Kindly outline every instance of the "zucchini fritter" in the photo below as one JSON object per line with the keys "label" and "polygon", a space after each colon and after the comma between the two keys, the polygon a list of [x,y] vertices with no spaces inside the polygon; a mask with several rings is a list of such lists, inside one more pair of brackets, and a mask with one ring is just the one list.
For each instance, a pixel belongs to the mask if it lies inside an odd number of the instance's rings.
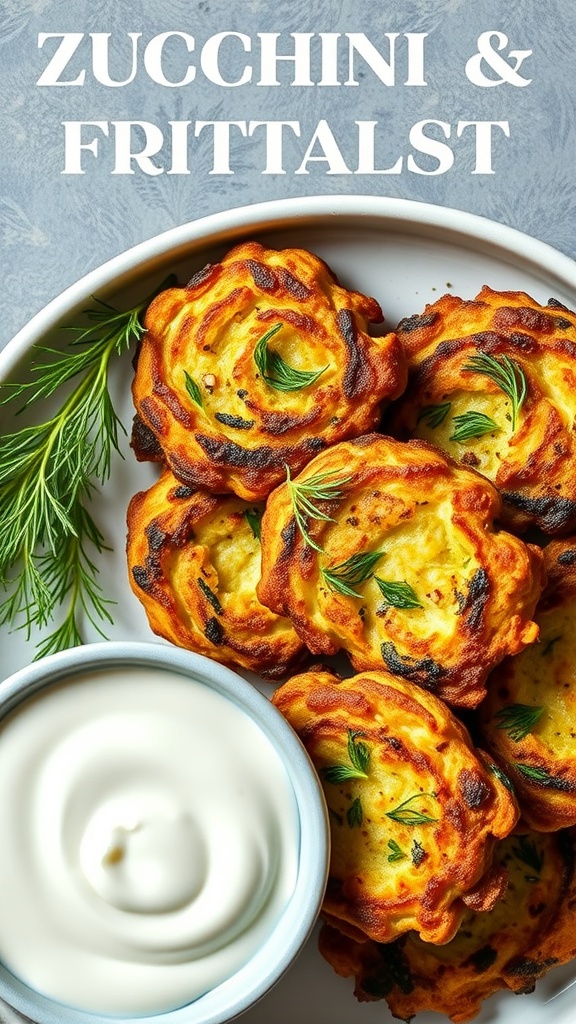
{"label": "zucchini fritter", "polygon": [[257,601],[255,587],[260,571],[259,529],[262,506],[250,505],[235,496],[215,496],[193,491],[177,481],[169,470],[165,470],[159,480],[148,490],[135,495],[129,505],[127,551],[130,585],[144,607],[153,631],[176,645],[208,656],[217,661],[250,669],[272,679],[282,678],[304,649],[289,620],[276,615]]}
{"label": "zucchini fritter", "polygon": [[513,659],[506,659],[489,679],[487,698],[480,709],[480,720],[485,743],[512,778],[521,805],[524,818],[531,827],[545,831],[576,825],[576,537],[550,543],[544,550],[545,565],[548,575],[548,584],[536,609],[535,618],[540,628],[540,641]]}
{"label": "zucchini fritter", "polygon": [[318,669],[294,677],[277,690],[271,699],[299,735],[321,777],[331,819],[332,853],[323,913],[351,936],[366,935],[378,942],[388,942],[412,928],[428,941],[446,942],[456,933],[466,905],[485,909],[492,906],[505,887],[505,873],[491,870],[494,841],[507,835],[517,822],[517,804],[486,756],[475,751],[464,727],[441,701],[425,691],[386,672],[367,672],[341,681],[329,671]]}
{"label": "zucchini fritter", "polygon": [[355,978],[355,994],[360,1001],[386,999],[394,1016],[407,1021],[419,1012],[429,1010],[444,1014],[456,1022],[468,1021],[479,1013],[482,1001],[499,989],[508,989],[521,995],[533,991],[536,981],[552,967],[567,962],[576,955],[576,885],[574,871],[576,834],[572,830],[554,834],[527,833],[508,837],[498,844],[494,858],[507,870],[509,881],[506,893],[490,912],[467,912],[458,932],[448,944],[440,946],[423,942],[412,933],[391,944],[383,945],[370,941],[356,941],[325,924],[320,932],[320,951],[339,975]]}
{"label": "zucchini fritter", "polygon": [[[344,289],[324,262],[304,249],[268,250],[253,241],[234,247],[220,263],[204,267],[185,288],[171,288],[158,295],[149,306],[132,389],[139,420],[152,432],[174,474],[185,484],[219,493],[232,492],[248,500],[261,500],[285,477],[287,465],[296,472],[324,447],[374,428],[380,419],[382,401],[399,396],[407,380],[403,349],[394,334],[372,338],[366,332],[369,323],[381,323],[383,314],[375,299]],[[132,438],[137,456],[147,458],[150,450],[139,445],[140,430]]]}
{"label": "zucchini fritter", "polygon": [[487,673],[503,658],[537,639],[538,627],[530,620],[543,585],[541,550],[505,532],[494,532],[492,519],[499,514],[500,502],[493,485],[475,473],[458,467],[435,448],[420,441],[404,443],[374,434],[337,445],[316,457],[296,479],[278,487],[268,499],[262,523],[262,578],[257,590],[261,600],[275,612],[290,616],[298,633],[314,654],[332,654],[343,648],[357,670],[384,668],[428,689],[452,704],[474,708],[484,696]]}
{"label": "zucchini fritter", "polygon": [[576,529],[576,475],[573,470],[576,453],[576,315],[554,300],[544,307],[523,292],[497,292],[485,286],[474,301],[465,301],[448,294],[426,307],[422,315],[405,318],[397,330],[408,354],[410,379],[391,421],[391,432],[400,437],[419,437],[432,442],[464,465],[473,466],[495,484],[502,494],[505,522],[518,530],[533,525],[550,534],[565,534]]}

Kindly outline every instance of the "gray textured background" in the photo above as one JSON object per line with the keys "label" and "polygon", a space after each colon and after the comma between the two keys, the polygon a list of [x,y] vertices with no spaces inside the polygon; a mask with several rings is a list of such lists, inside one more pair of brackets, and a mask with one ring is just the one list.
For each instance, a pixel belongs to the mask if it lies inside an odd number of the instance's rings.
{"label": "gray textured background", "polygon": [[[31,316],[69,284],[114,255],[170,227],[226,208],[287,196],[346,193],[398,196],[467,210],[510,224],[576,257],[576,79],[573,41],[576,35],[576,4],[569,0],[421,0],[215,0],[1,0],[0,5],[0,283],[3,309],[0,343],[5,343]],[[197,82],[177,90],[154,85],[142,71],[131,85],[115,89],[104,88],[88,76],[83,88],[39,88],[35,84],[49,53],[37,49],[38,32],[112,32],[119,78],[126,66],[126,32],[141,31],[145,39],[164,30],[188,31],[200,43],[217,31],[241,31],[254,37],[257,32],[364,32],[379,46],[384,32],[427,32],[426,88],[408,88],[401,84],[386,89],[368,69],[358,88],[247,87],[227,90],[205,82],[199,72]],[[285,151],[286,175],[263,175],[263,139],[233,144],[233,176],[210,175],[211,149],[207,133],[193,144],[189,176],[112,176],[106,150],[98,161],[86,154],[84,176],[63,176],[63,120],[147,120],[164,126],[168,120],[265,119],[299,119],[303,140],[288,139]],[[379,166],[390,166],[399,155],[407,156],[409,127],[422,118],[436,118],[455,125],[458,120],[509,120],[511,139],[495,133],[493,176],[472,175],[474,148],[471,133],[454,145],[455,164],[445,175],[425,176],[404,171],[401,175],[328,175],[325,162],[309,163],[309,175],[293,175],[319,118],[327,119],[351,167],[355,167],[355,119],[377,120],[383,140]],[[534,50],[520,71],[533,80],[529,86],[480,88],[467,81],[463,67],[474,52],[480,32],[499,29],[509,37],[509,49]]]}

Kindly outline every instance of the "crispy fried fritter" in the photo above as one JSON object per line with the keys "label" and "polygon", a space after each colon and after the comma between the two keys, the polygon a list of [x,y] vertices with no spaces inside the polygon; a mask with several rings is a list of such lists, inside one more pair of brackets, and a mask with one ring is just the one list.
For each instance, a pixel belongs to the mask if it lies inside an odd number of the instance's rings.
{"label": "crispy fried fritter", "polygon": [[420,441],[404,443],[374,434],[335,446],[315,458],[295,480],[277,488],[268,500],[262,524],[262,578],[257,590],[262,601],[278,613],[288,615],[302,639],[314,654],[332,654],[342,647],[357,670],[383,668],[429,689],[450,703],[474,708],[484,696],[487,673],[507,654],[515,653],[537,638],[538,630],[531,617],[543,585],[541,551],[504,532],[493,532],[493,518],[499,514],[500,501],[492,485],[477,474],[456,466],[436,449]]}
{"label": "crispy fried fritter", "polygon": [[363,673],[341,681],[329,671],[313,670],[289,679],[271,699],[300,736],[322,780],[331,819],[332,848],[328,883],[323,908],[325,915],[351,936],[366,935],[379,942],[388,942],[412,928],[428,941],[446,942],[456,933],[466,905],[487,909],[501,896],[506,880],[502,870],[492,871],[493,842],[512,831],[518,816],[517,804],[489,759],[474,749],[468,733],[443,702],[421,689],[384,671]]}
{"label": "crispy fried fritter", "polygon": [[[254,241],[237,246],[220,263],[203,268],[185,288],[170,288],[157,296],[148,309],[132,392],[138,416],[155,437],[175,475],[185,484],[217,492],[233,492],[248,500],[262,499],[286,476],[286,466],[297,472],[323,447],[374,428],[380,417],[382,401],[399,396],[406,382],[405,356],[394,333],[373,339],[366,332],[368,324],[382,322],[382,312],[375,299],[344,289],[324,262],[304,249],[268,250]],[[140,447],[141,430],[133,435],[133,446],[138,456],[148,458],[150,446]]]}
{"label": "crispy fried fritter", "polygon": [[511,836],[498,844],[494,859],[508,871],[509,881],[506,893],[490,912],[467,913],[456,936],[448,944],[440,946],[423,942],[413,933],[388,945],[350,939],[332,926],[324,925],[320,934],[320,951],[339,975],[355,978],[355,993],[360,1002],[386,998],[394,1016],[407,1020],[419,1012],[429,1010],[444,1014],[456,1022],[469,1021],[480,1011],[482,1000],[501,989],[509,989],[518,994],[533,992],[535,983],[553,966],[567,962],[576,955],[576,889],[574,866],[576,837],[574,830],[553,834],[528,833]]}
{"label": "crispy fried fritter", "polygon": [[548,583],[534,615],[541,629],[539,642],[515,658],[506,659],[490,678],[487,697],[480,710],[481,727],[485,742],[513,780],[525,819],[532,827],[545,832],[576,824],[576,537],[550,543],[544,550]]}
{"label": "crispy fried fritter", "polygon": [[262,507],[251,505],[234,496],[213,496],[203,492],[195,492],[178,482],[169,470],[165,470],[157,483],[148,490],[135,495],[129,505],[127,549],[130,583],[135,594],[143,604],[154,632],[177,645],[208,656],[217,661],[254,670],[271,679],[282,678],[304,649],[289,620],[276,615],[257,601],[255,587],[260,571],[259,525]]}
{"label": "crispy fried fritter", "polygon": [[[572,469],[576,458],[576,435],[573,429],[576,412],[576,315],[553,300],[543,307],[523,292],[496,292],[485,286],[474,301],[465,301],[448,294],[426,307],[422,316],[411,316],[401,322],[397,331],[409,356],[410,381],[391,422],[391,432],[400,437],[416,436],[433,442],[461,463],[472,466],[495,483],[503,497],[505,522],[520,530],[531,524],[550,534],[566,534],[576,528],[576,475]],[[478,370],[492,370],[492,378]]]}

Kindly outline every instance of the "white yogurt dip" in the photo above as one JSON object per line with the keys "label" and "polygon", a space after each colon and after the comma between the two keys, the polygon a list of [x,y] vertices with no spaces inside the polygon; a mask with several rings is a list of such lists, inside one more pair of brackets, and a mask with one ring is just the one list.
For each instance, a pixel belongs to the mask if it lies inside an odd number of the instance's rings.
{"label": "white yogurt dip", "polygon": [[154,1014],[191,1001],[233,975],[265,941],[293,893],[297,876],[299,833],[297,807],[289,777],[270,740],[235,703],[196,680],[146,666],[87,673],[46,689],[23,703],[0,723],[0,958],[7,968],[37,991],[82,1010],[119,1015]]}

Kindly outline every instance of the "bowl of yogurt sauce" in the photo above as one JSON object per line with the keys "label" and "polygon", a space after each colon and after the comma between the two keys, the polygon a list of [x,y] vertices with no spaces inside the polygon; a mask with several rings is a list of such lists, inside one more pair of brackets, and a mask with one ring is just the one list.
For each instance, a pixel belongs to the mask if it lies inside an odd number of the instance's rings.
{"label": "bowl of yogurt sauce", "polygon": [[105,642],[69,650],[34,663],[0,684],[0,998],[38,1024],[108,1024],[129,1019],[154,1024],[218,1024],[236,1017],[266,993],[290,965],[306,941],[319,912],[327,877],[329,846],[327,815],[320,784],[300,741],[266,697],[237,674],[198,655],[156,643]]}

